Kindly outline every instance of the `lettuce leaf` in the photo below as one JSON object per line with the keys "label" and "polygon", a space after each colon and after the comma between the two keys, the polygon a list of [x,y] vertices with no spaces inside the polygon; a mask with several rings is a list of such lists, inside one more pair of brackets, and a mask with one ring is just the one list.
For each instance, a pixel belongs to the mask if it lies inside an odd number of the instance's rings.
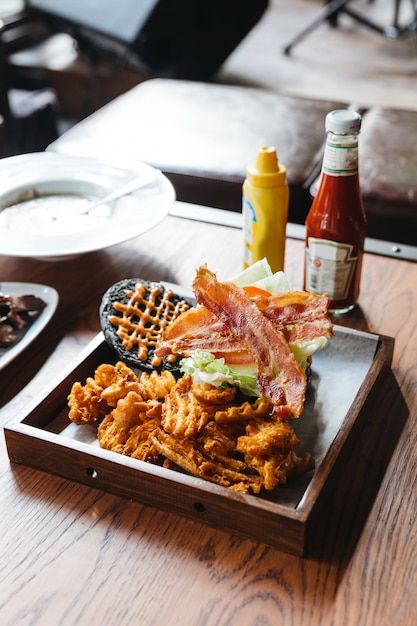
{"label": "lettuce leaf", "polygon": [[232,282],[239,287],[242,287],[250,285],[254,285],[258,281],[272,276],[272,271],[268,262],[264,257],[262,260],[258,261],[245,269],[233,278],[231,281]]}
{"label": "lettuce leaf", "polygon": [[206,383],[219,387],[228,385],[237,386],[247,395],[252,396],[259,396],[260,393],[256,383],[257,366],[255,362],[251,368],[246,367],[239,371],[239,368],[232,368],[226,364],[224,358],[216,359],[212,353],[197,348],[190,357],[182,359],[180,363],[180,368],[183,374],[191,374],[194,382],[202,385]]}
{"label": "lettuce leaf", "polygon": [[265,258],[264,258],[245,269],[231,280],[235,285],[242,288],[248,286],[255,286],[270,292],[273,295],[290,291],[290,286],[287,277],[283,271],[280,271],[273,274],[268,262]]}
{"label": "lettuce leaf", "polygon": [[316,352],[324,347],[328,341],[326,337],[320,337],[313,340],[305,341],[294,344],[290,346],[295,358],[299,364],[301,368],[305,371],[308,363],[307,359]]}

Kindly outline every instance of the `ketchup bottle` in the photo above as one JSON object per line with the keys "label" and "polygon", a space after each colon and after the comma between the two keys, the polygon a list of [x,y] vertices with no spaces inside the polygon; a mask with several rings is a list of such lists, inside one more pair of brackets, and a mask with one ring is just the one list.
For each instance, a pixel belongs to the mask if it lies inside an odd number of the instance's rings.
{"label": "ketchup bottle", "polygon": [[325,127],[327,135],[321,175],[318,191],[306,219],[306,236],[304,290],[321,294],[326,292],[330,299],[329,310],[337,314],[345,313],[355,307],[359,296],[363,254],[367,223],[360,188],[358,168],[358,137],[361,125],[361,117],[359,113],[347,110],[335,110],[326,115]]}

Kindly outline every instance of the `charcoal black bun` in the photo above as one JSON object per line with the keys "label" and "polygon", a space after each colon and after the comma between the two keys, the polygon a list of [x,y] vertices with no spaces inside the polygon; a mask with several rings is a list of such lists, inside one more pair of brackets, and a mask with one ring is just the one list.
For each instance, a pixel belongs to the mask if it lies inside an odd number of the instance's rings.
{"label": "charcoal black bun", "polygon": [[[128,292],[134,291],[138,283],[145,286],[145,298],[148,303],[151,299],[151,291],[158,287],[158,294],[155,299],[157,306],[163,299],[164,295],[170,295],[169,301],[175,304],[184,302],[184,308],[191,308],[195,303],[192,298],[174,293],[172,289],[161,283],[145,281],[137,278],[131,278],[120,281],[109,288],[103,296],[99,311],[101,327],[106,341],[115,351],[120,359],[131,367],[147,371],[156,370],[171,370],[175,375],[179,375],[179,358],[172,363],[164,357],[159,365],[155,366],[152,362],[154,356],[155,346],[148,346],[146,360],[139,359],[138,354],[139,346],[135,345],[130,349],[126,349],[117,333],[118,329],[116,325],[110,322],[108,318],[117,317],[122,318],[123,313],[114,308],[114,303],[128,304],[129,299]],[[142,306],[138,306],[138,316],[133,316],[131,322],[135,323],[138,319]]]}

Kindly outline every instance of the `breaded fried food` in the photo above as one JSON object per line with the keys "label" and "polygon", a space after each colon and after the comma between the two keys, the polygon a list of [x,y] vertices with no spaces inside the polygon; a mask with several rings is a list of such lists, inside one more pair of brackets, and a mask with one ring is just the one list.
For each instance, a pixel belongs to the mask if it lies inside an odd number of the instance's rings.
{"label": "breaded fried food", "polygon": [[129,435],[131,429],[141,424],[145,421],[146,411],[148,407],[140,395],[132,391],[124,398],[119,401],[116,408],[109,413],[98,426],[98,438],[100,445],[104,448],[113,450],[117,452],[123,453],[123,449]]}
{"label": "breaded fried food", "polygon": [[165,398],[177,381],[174,376],[170,371],[165,370],[161,372],[153,371],[151,373],[143,372],[140,378],[140,392],[144,400],[161,400]]}
{"label": "breaded fried food", "polygon": [[138,394],[142,400],[156,400],[163,399],[176,382],[175,378],[171,372],[166,371],[159,373],[155,371],[150,374],[144,372],[138,381],[138,376],[127,366],[119,360],[116,365],[102,364],[96,370],[93,377],[88,377],[84,386],[79,382],[74,383],[68,398],[68,402],[70,409],[69,416],[72,421],[78,424],[82,424],[100,422],[102,418],[117,406],[118,401],[132,391]]}
{"label": "breaded fried food", "polygon": [[200,404],[194,395],[191,390],[192,384],[192,380],[191,376],[187,376],[180,379],[167,395],[163,404],[161,424],[163,428],[166,432],[176,436],[189,437],[193,436],[207,424],[210,416],[204,405]]}
{"label": "breaded fried food", "polygon": [[312,457],[307,452],[302,458],[298,457],[294,451],[276,451],[267,457],[255,457],[247,464],[251,467],[261,476],[264,488],[268,491],[275,489],[278,485],[287,483],[288,478],[293,478],[300,476],[314,468],[314,463]]}
{"label": "breaded fried food", "polygon": [[237,422],[222,424],[210,420],[201,431],[189,437],[168,433],[161,428],[154,429],[150,437],[156,449],[174,465],[196,476],[240,492],[258,494],[262,489],[271,490],[280,484],[285,484],[288,477],[301,475],[314,468],[314,462],[309,453],[300,458],[295,453],[292,448],[298,445],[298,439],[288,423],[272,421],[263,426],[261,419],[256,422],[244,424]]}
{"label": "breaded fried food", "polygon": [[255,470],[263,477],[265,490],[272,490],[279,484],[285,484],[289,476],[296,477],[314,468],[314,461],[309,453],[300,458],[295,454],[294,449],[301,443],[291,427],[288,421],[281,420],[265,421],[258,419],[246,425],[246,434],[239,437],[236,446],[236,450],[242,453],[248,466]]}
{"label": "breaded fried food", "polygon": [[199,440],[199,444],[208,456],[212,459],[221,459],[235,455],[238,437],[245,433],[245,426],[238,423],[220,424],[211,420],[206,426],[201,433]]}
{"label": "breaded fried food", "polygon": [[158,453],[153,446],[150,439],[150,435],[160,424],[159,418],[149,415],[152,411],[154,402],[144,401],[140,395],[133,391],[128,393],[126,397],[119,400],[116,408],[98,425],[98,440],[101,447],[122,454],[146,461],[156,461]]}
{"label": "breaded fried food", "polygon": [[237,394],[237,387],[218,387],[208,384],[201,385],[197,384],[193,384],[191,388],[194,395],[201,404],[212,407],[217,407],[217,410],[222,410],[222,407],[227,407],[233,403]]}
{"label": "breaded fried food", "polygon": [[119,399],[125,396],[131,391],[135,391],[139,392],[139,385],[137,377],[131,369],[126,366],[123,362],[119,362],[115,365],[105,364],[100,365],[96,370],[93,377],[87,378],[86,383],[83,387],[80,382],[73,383],[68,399],[68,404],[70,409],[69,416],[72,421],[78,424],[83,424],[99,422],[102,418],[110,412],[112,407],[115,407]]}
{"label": "breaded fried food", "polygon": [[123,362],[119,361],[114,367],[112,379],[102,391],[101,396],[111,408],[117,406],[118,401],[132,391],[140,394],[140,388],[137,376],[130,368],[126,366]]}
{"label": "breaded fried food", "polygon": [[[158,451],[173,463],[187,472],[193,475],[237,491],[258,493],[261,491],[263,484],[262,478],[254,473],[248,474],[237,469],[233,469],[211,459],[201,451],[195,438],[182,438],[173,436],[165,432],[160,428],[154,431],[151,435],[151,439]],[[244,469],[244,464],[239,465]]]}
{"label": "breaded fried food", "polygon": [[272,401],[260,397],[253,401],[239,397],[236,387],[217,388],[209,384],[201,385],[193,383],[191,376],[184,376],[177,381],[170,371],[143,373],[140,378],[127,366],[120,362],[115,365],[104,364],[97,368],[93,378],[88,378],[85,385],[75,383],[69,396],[70,418],[78,424],[98,423],[98,440],[101,447],[130,457],[176,469],[181,469],[195,476],[240,492],[258,494],[263,490],[269,491],[286,482],[289,477],[301,475],[314,468],[314,461],[308,453],[299,458],[294,451],[300,442],[288,420],[280,418],[275,414]]}
{"label": "breaded fried food", "polygon": [[294,449],[301,443],[287,420],[276,420],[266,421],[258,418],[246,424],[246,435],[240,436],[237,445],[237,450],[249,456],[255,456],[269,454],[276,449]]}
{"label": "breaded fried food", "polygon": [[258,417],[269,417],[273,409],[273,403],[265,398],[259,396],[253,404],[248,401],[243,402],[241,405],[233,405],[224,410],[217,410],[215,416],[215,421],[219,423],[227,423],[239,421],[244,421]]}
{"label": "breaded fried food", "polygon": [[221,389],[207,384],[203,386],[193,384],[192,378],[189,374],[178,380],[176,384],[172,387],[163,404],[161,425],[166,432],[177,436],[190,437],[201,431],[204,427],[215,415],[218,410],[226,410],[234,400],[237,392],[235,387]]}

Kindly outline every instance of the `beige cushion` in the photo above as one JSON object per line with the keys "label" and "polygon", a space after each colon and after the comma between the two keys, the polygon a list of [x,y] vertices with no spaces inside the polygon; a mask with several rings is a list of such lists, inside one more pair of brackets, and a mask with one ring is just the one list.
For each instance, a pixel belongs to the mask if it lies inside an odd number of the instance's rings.
{"label": "beige cushion", "polygon": [[365,207],[375,236],[413,245],[417,245],[417,112],[391,109],[379,107],[374,107],[364,114],[360,139],[360,178]]}

